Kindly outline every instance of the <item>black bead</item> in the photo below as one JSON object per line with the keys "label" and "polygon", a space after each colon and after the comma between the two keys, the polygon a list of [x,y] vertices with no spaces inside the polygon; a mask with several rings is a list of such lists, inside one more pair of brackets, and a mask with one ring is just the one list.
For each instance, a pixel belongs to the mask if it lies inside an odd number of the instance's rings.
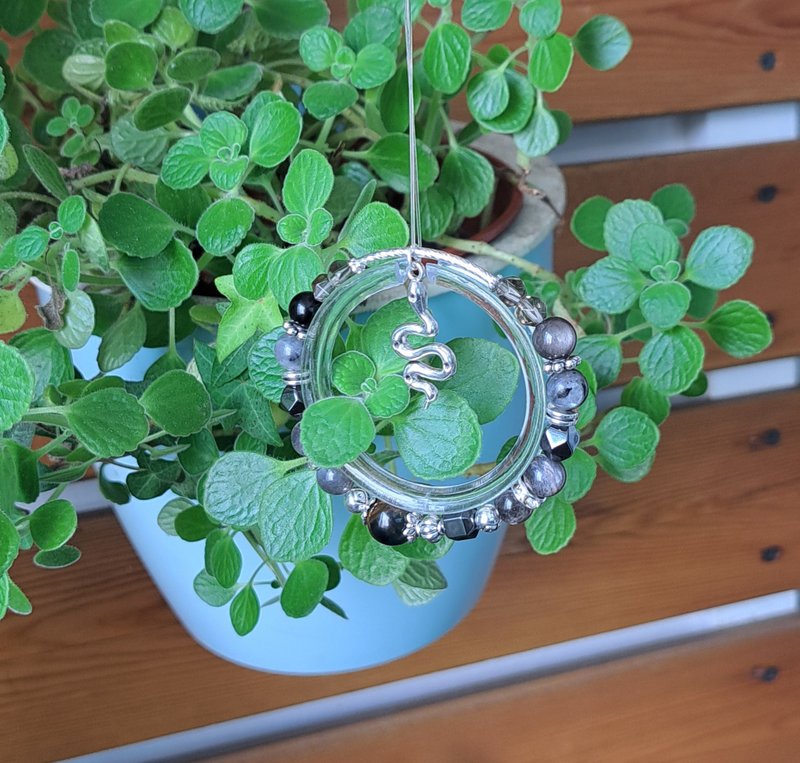
{"label": "black bead", "polygon": [[280,399],[280,407],[292,416],[299,418],[305,409],[301,391],[299,387],[289,385],[285,387]]}
{"label": "black bead", "polygon": [[550,426],[544,432],[541,439],[541,447],[544,454],[548,457],[555,461],[562,461],[571,457],[578,445],[580,437],[576,427],[570,426],[565,428],[554,426]]}
{"label": "black bead", "polygon": [[290,319],[299,325],[308,328],[321,303],[315,299],[312,292],[300,292],[293,297],[289,305],[288,311]]}
{"label": "black bead", "polygon": [[455,541],[475,538],[479,534],[479,529],[476,525],[474,518],[474,512],[470,511],[455,515],[446,516],[441,519],[445,536]]}
{"label": "black bead", "polygon": [[373,538],[384,545],[392,546],[403,545],[409,541],[405,533],[407,512],[382,502],[378,501],[368,510],[365,521],[366,527]]}

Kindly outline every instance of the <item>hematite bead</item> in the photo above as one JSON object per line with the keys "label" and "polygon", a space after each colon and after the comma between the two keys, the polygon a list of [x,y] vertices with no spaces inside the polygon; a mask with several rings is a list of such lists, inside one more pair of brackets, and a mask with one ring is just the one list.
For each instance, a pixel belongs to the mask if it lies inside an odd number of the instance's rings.
{"label": "hematite bead", "polygon": [[289,305],[288,311],[291,319],[298,324],[306,328],[309,326],[321,303],[315,299],[312,292],[300,292],[293,297]]}
{"label": "hematite bead", "polygon": [[471,511],[467,511],[456,515],[444,516],[441,520],[445,537],[456,541],[475,538],[479,534],[479,529],[475,521],[475,514]]}
{"label": "hematite bead", "polygon": [[301,339],[295,335],[284,334],[277,341],[274,347],[274,352],[276,359],[281,366],[288,370],[299,370],[301,366],[301,358],[303,347],[303,343]]}
{"label": "hematite bead", "polygon": [[320,488],[331,495],[342,495],[348,492],[353,485],[352,481],[341,469],[335,468],[321,468],[316,471],[316,479]]}
{"label": "hematite bead", "polygon": [[378,500],[367,512],[365,519],[365,524],[371,536],[380,543],[390,546],[402,545],[409,541],[405,533],[407,518],[407,513],[403,510],[389,505]]}
{"label": "hematite bead", "polygon": [[560,411],[569,411],[578,408],[586,399],[588,392],[588,385],[583,375],[578,370],[568,370],[551,375],[546,382],[546,395],[548,405]]}
{"label": "hematite bead", "polygon": [[300,439],[301,433],[301,426],[299,422],[291,431],[290,438],[291,444],[294,450],[300,455],[306,455]]}
{"label": "hematite bead", "polygon": [[499,519],[511,525],[521,524],[531,516],[533,509],[526,506],[516,499],[512,492],[508,491],[495,499],[495,506]]}
{"label": "hematite bead", "polygon": [[546,498],[554,495],[562,489],[565,483],[566,475],[564,468],[560,463],[541,455],[535,457],[523,475],[523,483],[534,495],[540,498]]}
{"label": "hematite bead", "polygon": [[580,440],[580,436],[577,430],[574,426],[563,427],[551,426],[544,430],[541,440],[541,445],[544,455],[556,461],[562,461],[571,457],[578,445]]}
{"label": "hematite bead", "polygon": [[576,331],[570,322],[560,317],[550,317],[535,327],[533,338],[533,343],[536,350],[542,357],[550,359],[565,358],[571,354],[575,347],[577,339]]}
{"label": "hematite bead", "polygon": [[299,417],[305,409],[301,391],[299,387],[289,385],[285,387],[280,399],[280,407],[292,416]]}

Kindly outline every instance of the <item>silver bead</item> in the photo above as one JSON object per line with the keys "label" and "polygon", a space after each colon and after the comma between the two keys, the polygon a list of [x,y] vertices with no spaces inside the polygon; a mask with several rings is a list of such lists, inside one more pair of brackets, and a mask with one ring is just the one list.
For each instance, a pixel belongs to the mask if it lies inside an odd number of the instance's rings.
{"label": "silver bead", "polygon": [[523,282],[520,278],[514,277],[506,277],[504,278],[499,278],[493,289],[502,301],[509,306],[515,306],[526,293],[525,287]]}
{"label": "silver bead", "polygon": [[477,508],[475,515],[475,523],[481,531],[489,533],[496,531],[499,527],[500,521],[497,511],[493,506],[488,505]]}
{"label": "silver bead", "polygon": [[414,512],[409,512],[406,516],[406,525],[403,531],[403,535],[407,538],[408,542],[413,542],[418,536],[417,525],[420,520],[420,515]]}
{"label": "silver bead", "polygon": [[570,322],[560,317],[549,317],[536,326],[533,336],[533,343],[536,350],[542,357],[549,359],[562,359],[568,357],[575,347],[577,339],[576,331]]}
{"label": "silver bead", "polygon": [[520,481],[513,486],[511,492],[514,498],[520,503],[532,511],[542,505],[543,500],[531,492],[523,481]]}
{"label": "silver bead", "polygon": [[518,321],[524,325],[535,326],[545,320],[546,308],[543,302],[538,298],[527,295],[521,298],[515,309],[515,314]]}
{"label": "silver bead", "polygon": [[562,464],[552,460],[543,455],[539,455],[532,460],[531,464],[525,472],[522,479],[524,486],[537,497],[542,499],[553,496],[563,488],[566,478],[565,470]]}
{"label": "silver bead", "polygon": [[418,521],[416,525],[416,530],[420,537],[429,542],[434,543],[438,542],[442,536],[442,532],[439,518],[428,514]]}
{"label": "silver bead", "polygon": [[344,501],[346,506],[349,511],[362,514],[368,510],[371,502],[367,491],[360,488],[353,488],[346,493]]}

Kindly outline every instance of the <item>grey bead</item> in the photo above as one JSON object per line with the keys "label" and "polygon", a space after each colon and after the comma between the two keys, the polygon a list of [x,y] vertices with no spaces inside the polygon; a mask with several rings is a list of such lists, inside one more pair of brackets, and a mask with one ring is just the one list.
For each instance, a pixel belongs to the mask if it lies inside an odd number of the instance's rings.
{"label": "grey bead", "polygon": [[541,455],[535,457],[523,476],[523,481],[526,487],[536,496],[540,498],[546,498],[554,495],[562,489],[565,483],[566,475],[564,468],[561,463],[551,460],[545,456]]}
{"label": "grey bead", "polygon": [[545,319],[546,313],[546,306],[539,298],[528,295],[521,298],[515,309],[515,314],[517,318],[522,324],[532,326],[539,324]]}
{"label": "grey bead", "polygon": [[567,370],[550,375],[546,383],[546,395],[548,405],[560,411],[569,411],[578,408],[586,399],[588,392],[588,385],[583,375],[578,370]]}
{"label": "grey bead", "polygon": [[300,439],[301,433],[301,426],[299,422],[291,431],[290,438],[291,444],[296,453],[300,455],[306,455]]}
{"label": "grey bead", "polygon": [[575,347],[577,338],[575,329],[569,321],[558,317],[550,317],[535,327],[533,338],[533,343],[536,350],[541,356],[548,359],[565,358],[571,354]]}
{"label": "grey bead", "polygon": [[556,426],[550,426],[544,432],[541,439],[541,445],[544,455],[553,460],[560,461],[570,458],[578,446],[580,439],[579,431],[573,426],[562,427]]}
{"label": "grey bead", "polygon": [[342,495],[348,492],[353,485],[352,481],[341,469],[333,468],[321,468],[316,471],[316,477],[319,487],[326,492],[333,495]]}
{"label": "grey bead", "polygon": [[520,278],[514,277],[505,277],[499,279],[493,288],[495,292],[506,305],[515,306],[526,292],[524,283]]}
{"label": "grey bead", "polygon": [[480,529],[476,524],[474,512],[470,511],[466,511],[459,514],[446,516],[441,519],[444,535],[453,540],[463,540],[475,538],[478,534]]}
{"label": "grey bead", "polygon": [[275,356],[279,364],[283,367],[289,370],[300,370],[301,366],[300,362],[303,348],[303,341],[298,337],[287,334],[280,337],[276,343],[274,349]]}
{"label": "grey bead", "polygon": [[518,500],[510,490],[495,499],[495,506],[499,519],[511,525],[521,524],[529,518],[534,509],[527,507]]}

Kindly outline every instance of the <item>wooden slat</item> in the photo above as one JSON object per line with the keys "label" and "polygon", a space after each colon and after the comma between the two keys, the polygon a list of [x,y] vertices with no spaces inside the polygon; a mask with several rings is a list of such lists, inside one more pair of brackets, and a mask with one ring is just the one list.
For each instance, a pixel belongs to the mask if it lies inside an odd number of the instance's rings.
{"label": "wooden slat", "polygon": [[[610,763],[650,761],[702,761],[706,763],[750,763],[759,759],[786,763],[797,760],[800,724],[796,701],[800,692],[800,621],[796,617],[766,625],[747,628],[700,642],[459,699],[215,758],[215,763],[259,763],[266,760],[284,763],[342,762],[379,759],[383,763],[461,763],[466,760],[487,763],[564,763],[583,761]],[[778,676],[768,683],[759,677],[764,666],[778,667]]]}
{"label": "wooden slat", "polygon": [[[567,110],[577,122],[701,110],[720,107],[795,99],[800,78],[800,58],[795,54],[800,38],[800,4],[770,0],[565,0],[561,30],[571,35],[589,18],[600,13],[615,15],[627,24],[635,41],[630,55],[616,70],[601,73],[590,69],[577,58],[564,89],[547,99],[554,106]],[[525,36],[514,20],[503,29],[487,35],[482,48],[500,41],[513,50],[525,43]],[[345,17],[346,0],[331,0],[334,23],[341,26]],[[774,67],[762,66],[763,54],[774,54]],[[453,2],[458,20],[461,2]]]}
{"label": "wooden slat", "polygon": [[[795,142],[600,163],[564,168],[570,200],[564,222],[558,229],[555,252],[556,270],[561,273],[593,262],[600,255],[583,247],[572,236],[567,223],[575,206],[591,195],[605,195],[617,201],[627,198],[648,198],[659,186],[675,182],[685,183],[696,196],[698,212],[691,236],[709,225],[730,224],[741,227],[755,237],[756,249],[753,264],[744,278],[725,294],[725,298],[745,298],[757,303],[769,314],[774,323],[775,341],[758,359],[763,359],[800,354],[800,314],[797,309],[797,296],[800,291],[800,269],[797,265],[796,242],[800,240],[800,217],[796,212],[800,204],[800,143]],[[749,361],[736,361],[709,344],[708,365],[713,368]],[[765,196],[763,188],[774,192]]]}
{"label": "wooden slat", "polygon": [[[37,570],[26,560],[16,565],[13,575],[35,602],[33,617],[7,619],[0,630],[0,722],[6,746],[22,761],[62,758],[192,728],[499,655],[795,587],[800,579],[800,515],[795,508],[800,481],[796,465],[800,454],[800,392],[789,392],[677,411],[667,424],[653,472],[643,483],[624,486],[601,477],[591,495],[578,506],[579,528],[573,543],[559,555],[541,558],[529,551],[520,531],[511,532],[484,598],[462,625],[423,652],[383,667],[342,676],[304,678],[259,674],[222,662],[191,641],[168,610],[109,514],[84,519],[76,542],[85,554],[79,565],[60,572]],[[762,562],[761,550],[773,544],[783,549],[773,562]]]}

